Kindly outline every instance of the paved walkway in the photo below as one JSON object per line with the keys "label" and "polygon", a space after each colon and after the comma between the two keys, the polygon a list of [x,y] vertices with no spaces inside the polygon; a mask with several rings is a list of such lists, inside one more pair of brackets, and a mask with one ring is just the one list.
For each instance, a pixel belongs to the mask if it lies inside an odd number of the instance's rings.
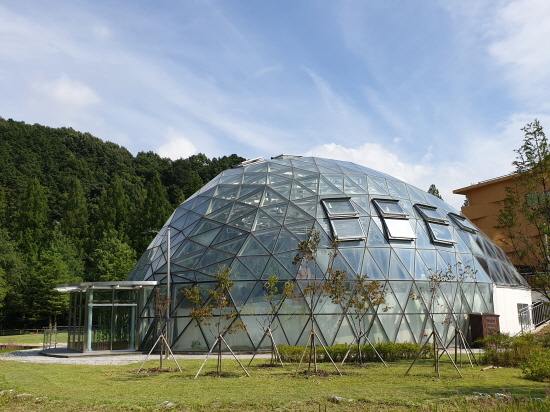
{"label": "paved walkway", "polygon": [[[70,364],[99,365],[126,365],[134,363],[142,362],[146,359],[147,355],[140,352],[118,354],[115,352],[96,352],[92,354],[86,354],[70,352],[63,348],[58,348],[46,351],[56,351],[58,355],[68,355],[63,357],[43,355],[41,349],[22,350],[0,354],[0,360],[7,360],[31,363]],[[190,359],[204,359],[205,355],[175,355],[177,360]],[[240,359],[248,359],[253,355],[247,354],[245,355],[235,355]],[[260,354],[255,358],[269,358],[271,354]],[[154,354],[149,357],[150,360],[158,360],[158,354]],[[232,359],[232,355],[223,355],[224,359]]]}

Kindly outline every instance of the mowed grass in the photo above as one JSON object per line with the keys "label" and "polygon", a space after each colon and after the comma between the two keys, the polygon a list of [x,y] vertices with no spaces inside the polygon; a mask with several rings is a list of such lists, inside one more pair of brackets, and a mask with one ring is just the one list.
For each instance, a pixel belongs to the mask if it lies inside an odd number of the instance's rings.
{"label": "mowed grass", "polygon": [[[32,333],[30,334],[14,335],[4,336],[0,336],[0,344],[19,344],[26,345],[24,344],[33,345],[42,345],[44,337],[44,333],[38,333],[36,334]],[[67,344],[67,332],[59,332],[57,336],[57,342],[63,344]]]}
{"label": "mowed grass", "polygon": [[[166,401],[173,403],[172,409],[187,411],[325,411],[347,411],[370,410],[375,411],[496,410],[512,410],[516,411],[550,410],[546,397],[547,386],[543,383],[529,381],[522,378],[521,370],[509,368],[482,370],[482,367],[461,368],[464,379],[460,378],[450,363],[443,363],[441,368],[442,378],[435,378],[431,361],[421,361],[405,376],[409,362],[391,364],[388,368],[378,364],[370,364],[366,367],[346,366],[342,367],[343,377],[333,374],[334,370],[330,364],[321,364],[320,369],[328,372],[327,376],[293,376],[297,365],[291,363],[283,368],[268,368],[253,366],[249,369],[251,377],[247,377],[234,360],[224,360],[224,369],[231,373],[229,377],[214,377],[204,374],[215,369],[215,360],[209,360],[203,372],[197,379],[193,379],[202,360],[180,360],[183,372],[158,372],[136,373],[140,364],[121,366],[99,366],[22,363],[14,361],[0,361],[0,391],[14,389],[13,393],[4,392],[0,399],[0,410],[18,411],[91,410],[104,411],[117,410],[164,410],[171,407],[161,405]],[[511,394],[515,399],[542,398],[542,402],[495,402],[494,398],[471,399],[474,392]],[[158,366],[158,361],[150,361],[144,367],[151,369]],[[345,402],[333,403],[330,399],[335,396],[345,398]],[[175,368],[173,361],[165,361],[164,367]]]}

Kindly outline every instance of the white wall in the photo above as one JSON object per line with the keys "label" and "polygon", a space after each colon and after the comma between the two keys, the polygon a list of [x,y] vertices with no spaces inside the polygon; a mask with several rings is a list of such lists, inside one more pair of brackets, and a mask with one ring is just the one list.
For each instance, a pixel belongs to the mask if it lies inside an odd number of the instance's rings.
{"label": "white wall", "polygon": [[531,305],[531,290],[524,288],[513,288],[509,287],[495,286],[493,290],[494,304],[495,314],[500,315],[499,320],[501,332],[513,335],[521,332],[521,327],[519,321],[517,304],[519,303]]}

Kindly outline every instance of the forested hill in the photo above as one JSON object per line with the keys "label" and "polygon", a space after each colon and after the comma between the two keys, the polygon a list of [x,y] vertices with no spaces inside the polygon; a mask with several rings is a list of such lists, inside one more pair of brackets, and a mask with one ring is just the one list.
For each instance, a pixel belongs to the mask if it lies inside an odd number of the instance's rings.
{"label": "forested hill", "polygon": [[142,236],[140,232],[160,228],[176,206],[219,173],[244,159],[236,155],[210,159],[201,154],[173,161],[151,152],[140,152],[135,157],[124,147],[69,128],[58,129],[0,118],[0,326],[7,327],[42,326],[55,317],[66,313],[67,297],[52,291],[52,286],[58,283],[123,280],[152,239]]}

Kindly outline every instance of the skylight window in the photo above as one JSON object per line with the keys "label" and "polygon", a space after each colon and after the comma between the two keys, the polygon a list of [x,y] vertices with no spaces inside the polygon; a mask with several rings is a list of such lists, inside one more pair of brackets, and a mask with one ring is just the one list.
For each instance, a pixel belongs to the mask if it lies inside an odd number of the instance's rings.
{"label": "skylight window", "polygon": [[432,242],[440,244],[449,245],[456,243],[451,232],[447,219],[438,211],[437,207],[420,204],[415,204],[414,207],[422,216],[428,228]]}
{"label": "skylight window", "polygon": [[330,218],[336,217],[352,217],[359,216],[359,214],[351,202],[350,198],[338,198],[336,199],[322,199],[322,202],[327,214]]}
{"label": "skylight window", "polygon": [[359,221],[359,214],[350,199],[351,198],[335,198],[331,199],[322,199],[322,203],[328,217],[329,217],[332,230],[334,236],[343,241],[352,240],[359,240],[365,237],[362,226]]}
{"label": "skylight window", "polygon": [[460,229],[473,233],[477,233],[477,228],[468,220],[463,216],[452,213],[448,214],[454,222],[458,225]]}
{"label": "skylight window", "polygon": [[372,199],[382,219],[388,240],[406,240],[410,241],[416,239],[416,235],[413,230],[409,221],[408,214],[401,206],[398,200],[382,199]]}

